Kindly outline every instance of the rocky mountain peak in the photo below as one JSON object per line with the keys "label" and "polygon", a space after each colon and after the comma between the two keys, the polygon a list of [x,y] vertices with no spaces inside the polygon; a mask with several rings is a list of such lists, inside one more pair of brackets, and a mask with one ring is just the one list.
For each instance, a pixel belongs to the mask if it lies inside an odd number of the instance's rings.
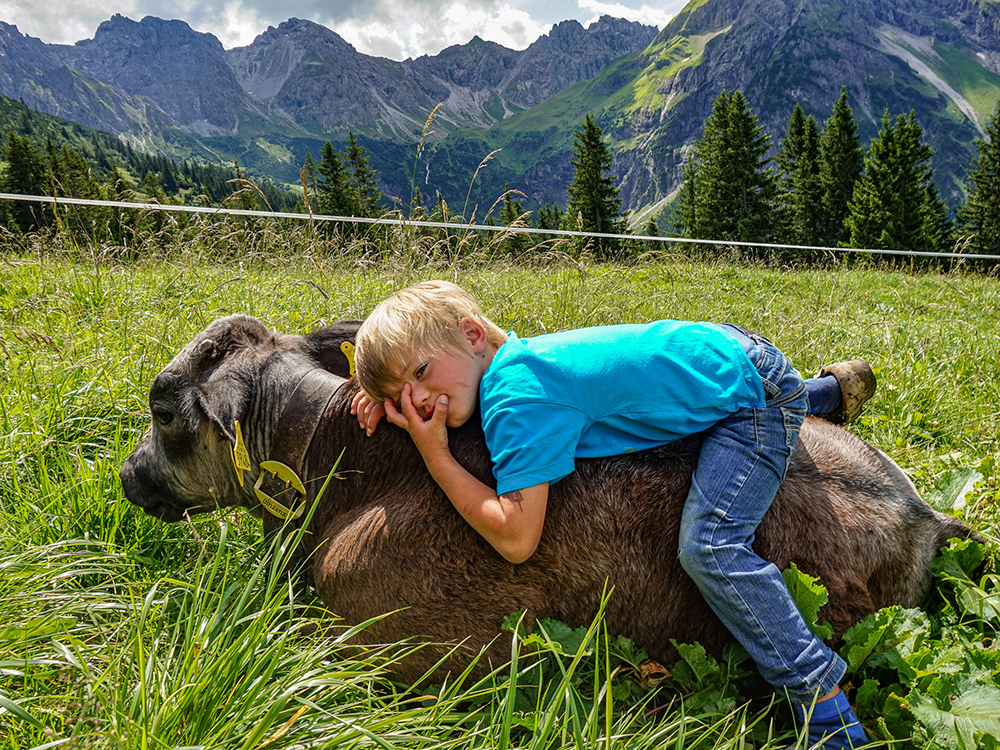
{"label": "rocky mountain peak", "polygon": [[99,26],[93,39],[79,42],[68,53],[69,62],[78,70],[128,96],[140,97],[156,105],[185,128],[203,135],[230,134],[237,126],[236,109],[250,107],[225,60],[225,50],[215,35],[194,31],[185,21],[165,20],[147,15],[138,23],[119,14]]}
{"label": "rocky mountain peak", "polygon": [[311,60],[313,68],[320,64],[349,65],[361,54],[340,36],[328,28],[307,20],[292,18],[276,27],[270,27],[247,46],[230,50],[226,55],[226,60],[242,88],[254,98],[267,101],[276,97],[295,72]]}

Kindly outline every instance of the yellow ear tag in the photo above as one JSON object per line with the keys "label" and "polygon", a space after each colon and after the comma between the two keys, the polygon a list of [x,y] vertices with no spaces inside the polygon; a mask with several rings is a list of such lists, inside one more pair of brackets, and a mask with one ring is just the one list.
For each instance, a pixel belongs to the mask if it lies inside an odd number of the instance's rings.
{"label": "yellow ear tag", "polygon": [[234,422],[234,430],[236,438],[235,446],[231,445],[231,455],[233,462],[239,481],[241,488],[244,484],[243,477],[243,472],[252,469],[250,461],[249,455],[244,442],[239,421]]}
{"label": "yellow ear tag", "polygon": [[[306,491],[300,478],[291,468],[281,462],[273,461],[265,461],[260,464],[260,471],[254,487],[254,492],[264,507],[273,515],[282,520],[289,518],[296,519],[301,516],[305,508]],[[261,486],[265,476],[265,472],[270,472],[278,479],[285,482],[286,487],[290,486],[301,495],[302,500],[294,510],[287,508],[262,490]]]}
{"label": "yellow ear tag", "polygon": [[346,341],[341,344],[341,350],[347,358],[349,365],[349,373],[351,377],[356,376],[355,357],[354,359],[355,347],[351,342]]}

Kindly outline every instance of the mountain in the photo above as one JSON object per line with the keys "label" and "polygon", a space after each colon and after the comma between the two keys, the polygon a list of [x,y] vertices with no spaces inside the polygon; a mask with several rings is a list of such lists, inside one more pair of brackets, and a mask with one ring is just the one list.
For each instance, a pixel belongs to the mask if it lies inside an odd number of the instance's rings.
{"label": "mountain", "polygon": [[882,117],[914,110],[936,155],[934,162],[942,194],[955,206],[982,127],[1000,99],[1000,4],[995,0],[692,0],[663,30],[606,17],[586,28],[566,20],[521,52],[477,38],[434,55],[398,62],[361,54],[329,28],[295,18],[265,31],[247,47],[225,50],[214,36],[193,31],[186,23],[146,17],[139,23],[117,15],[101,25],[94,38],[71,46],[43,44],[0,22],[0,92],[36,108],[116,133],[138,146],[187,158],[238,161],[249,170],[294,184],[307,151],[315,156],[326,139],[342,145],[350,128],[368,149],[387,194],[408,202],[414,177],[427,201],[440,191],[453,205],[470,195],[470,205],[489,206],[507,184],[523,192],[526,207],[565,200],[574,130],[590,112],[605,132],[627,207],[655,211],[677,190],[683,159],[722,89],[741,89],[776,144],[797,101],[822,123],[845,84],[865,143],[876,134]]}
{"label": "mountain", "polygon": [[497,158],[524,169],[522,183],[532,195],[543,189],[554,199],[553,185],[566,178],[565,155],[571,147],[571,132],[589,111],[605,132],[626,206],[656,211],[677,191],[685,152],[698,136],[720,90],[741,89],[776,146],[797,101],[822,124],[828,117],[842,85],[846,85],[864,144],[876,135],[885,111],[892,116],[914,110],[933,150],[939,188],[952,207],[962,200],[964,175],[976,153],[974,143],[1000,100],[1000,4],[987,0],[693,0],[671,21],[645,50],[613,62],[594,78],[575,84],[528,111],[516,114],[484,134],[482,148],[508,147]]}
{"label": "mountain", "polygon": [[[101,24],[93,38],[73,45],[48,45],[19,33],[16,27],[0,22],[0,52],[8,65],[0,70],[0,93],[21,99],[34,108],[119,132],[161,134],[173,128],[202,137],[236,136],[252,137],[269,132],[345,134],[348,127],[381,136],[419,137],[427,116],[441,102],[441,119],[454,125],[491,126],[510,113],[531,107],[573,82],[592,76],[614,59],[646,47],[658,31],[653,27],[604,17],[586,30],[576,21],[563,22],[524,51],[514,51],[475,37],[469,44],[448,48],[438,55],[399,62],[363,55],[331,30],[306,20],[292,19],[261,34],[250,46],[226,51],[213,35],[196,32],[183,22],[146,17],[139,23],[118,15]],[[86,95],[86,89],[100,93],[97,97]]]}
{"label": "mountain", "polygon": [[953,203],[961,197],[962,181],[975,152],[973,144],[1000,100],[1000,5],[988,0],[710,0],[690,3],[638,58],[643,70],[606,100],[599,118],[619,145],[637,140],[645,145],[619,153],[618,169],[624,176],[632,205],[650,201],[676,186],[681,150],[697,136],[719,90],[741,89],[756,112],[765,130],[776,139],[782,135],[796,101],[822,124],[844,84],[865,142],[875,136],[885,110],[892,116],[914,110],[934,151],[940,189]]}
{"label": "mountain", "polygon": [[[0,92],[34,108],[119,134],[137,146],[188,158],[238,161],[250,170],[296,184],[306,152],[316,155],[325,139],[342,145],[350,128],[370,150],[389,194],[409,196],[415,148],[429,116],[437,107],[431,141],[462,128],[488,128],[513,113],[535,105],[567,86],[593,74],[624,54],[644,49],[656,35],[657,28],[605,17],[585,30],[577,21],[562,22],[522,52],[478,39],[433,56],[398,62],[361,54],[329,28],[295,18],[261,34],[250,46],[226,51],[214,36],[193,31],[185,22],[146,17],[139,23],[118,15],[101,24],[93,38],[73,45],[48,45],[19,33],[15,26],[0,25]],[[484,154],[478,154],[463,180],[467,179]]]}

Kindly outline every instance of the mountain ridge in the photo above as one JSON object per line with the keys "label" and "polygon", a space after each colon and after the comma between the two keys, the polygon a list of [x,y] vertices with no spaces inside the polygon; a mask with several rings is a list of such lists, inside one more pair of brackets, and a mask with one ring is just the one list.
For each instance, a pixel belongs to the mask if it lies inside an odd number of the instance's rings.
{"label": "mountain ridge", "polygon": [[[796,102],[823,123],[844,84],[865,142],[876,134],[882,115],[915,111],[934,151],[941,193],[955,206],[982,127],[1000,99],[1000,5],[980,0],[692,0],[663,30],[606,17],[586,28],[574,21],[562,22],[523,51],[511,50],[478,37],[435,54],[399,62],[363,55],[329,28],[296,18],[267,29],[248,46],[225,51],[215,37],[193,31],[186,23],[145,17],[139,23],[118,15],[102,24],[94,38],[72,46],[46,45],[0,22],[0,92],[40,109],[115,132],[135,143],[183,156],[230,159],[293,184],[306,151],[316,154],[325,139],[341,145],[350,128],[369,149],[388,195],[410,196],[412,175],[421,174],[420,191],[456,200],[467,194],[488,206],[507,184],[525,192],[528,207],[565,199],[573,130],[589,112],[604,130],[626,206],[635,209],[661,205],[678,187],[683,160],[721,90],[741,89],[776,143]],[[488,154],[494,154],[486,170],[475,169]]]}

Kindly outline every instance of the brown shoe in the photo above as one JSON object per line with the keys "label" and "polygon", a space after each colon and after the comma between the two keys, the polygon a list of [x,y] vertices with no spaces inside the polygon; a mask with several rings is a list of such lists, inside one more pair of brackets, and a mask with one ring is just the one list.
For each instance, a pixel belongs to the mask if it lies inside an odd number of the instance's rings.
{"label": "brown shoe", "polygon": [[841,391],[842,403],[841,410],[823,417],[834,424],[845,425],[853,421],[861,414],[864,404],[874,395],[876,388],[876,378],[868,362],[863,359],[858,359],[824,366],[816,376],[818,378],[832,375],[836,378]]}

